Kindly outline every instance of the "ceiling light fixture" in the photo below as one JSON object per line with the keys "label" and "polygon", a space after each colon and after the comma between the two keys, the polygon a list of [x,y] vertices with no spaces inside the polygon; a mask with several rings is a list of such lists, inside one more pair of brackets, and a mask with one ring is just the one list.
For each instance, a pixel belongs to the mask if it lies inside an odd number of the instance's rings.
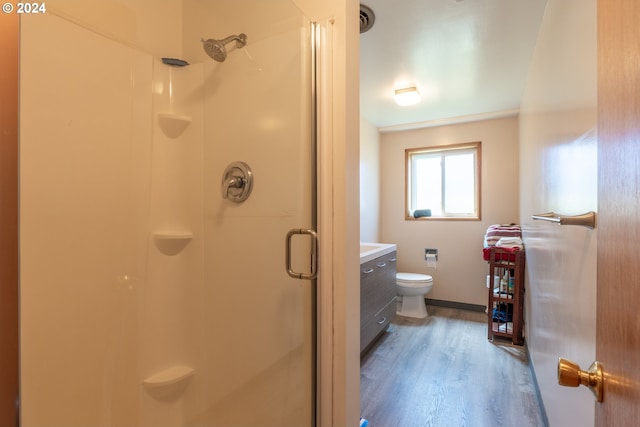
{"label": "ceiling light fixture", "polygon": [[403,88],[399,89],[395,89],[395,93],[394,98],[396,103],[400,106],[408,106],[417,104],[421,101],[421,97],[419,92],[416,86],[410,86]]}

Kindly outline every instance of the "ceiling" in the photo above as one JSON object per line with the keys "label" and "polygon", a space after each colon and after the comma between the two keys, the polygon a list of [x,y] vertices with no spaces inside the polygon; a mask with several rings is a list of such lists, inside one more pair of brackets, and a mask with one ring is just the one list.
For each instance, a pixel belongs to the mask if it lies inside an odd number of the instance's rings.
{"label": "ceiling", "polygon": [[[373,27],[360,35],[360,100],[362,116],[381,131],[399,130],[513,115],[518,112],[539,29],[547,0],[361,0],[361,4],[373,10],[376,19]],[[423,100],[418,104],[406,107],[397,106],[393,99],[394,90],[408,84],[416,84]]]}

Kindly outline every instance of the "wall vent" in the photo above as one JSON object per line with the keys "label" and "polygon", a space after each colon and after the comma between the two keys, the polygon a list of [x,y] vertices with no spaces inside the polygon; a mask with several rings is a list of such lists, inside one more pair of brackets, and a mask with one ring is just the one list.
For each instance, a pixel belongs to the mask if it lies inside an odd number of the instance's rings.
{"label": "wall vent", "polygon": [[369,30],[373,27],[375,20],[375,15],[370,8],[366,6],[361,4],[360,7],[360,33],[363,33]]}

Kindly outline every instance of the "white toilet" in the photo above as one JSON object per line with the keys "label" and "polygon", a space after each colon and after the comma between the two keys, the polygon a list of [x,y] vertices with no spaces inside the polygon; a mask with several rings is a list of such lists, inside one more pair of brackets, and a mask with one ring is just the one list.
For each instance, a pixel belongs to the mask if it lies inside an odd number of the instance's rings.
{"label": "white toilet", "polygon": [[396,312],[397,315],[401,316],[417,318],[424,318],[428,316],[424,297],[432,290],[433,282],[432,276],[422,274],[399,272],[396,275],[396,288],[399,299]]}

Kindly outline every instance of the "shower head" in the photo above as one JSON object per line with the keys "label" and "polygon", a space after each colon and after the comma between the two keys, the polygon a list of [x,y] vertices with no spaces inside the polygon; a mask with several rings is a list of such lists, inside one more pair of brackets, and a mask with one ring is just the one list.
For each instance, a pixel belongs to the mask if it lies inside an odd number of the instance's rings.
{"label": "shower head", "polygon": [[225,60],[227,55],[227,51],[225,45],[233,41],[236,41],[236,48],[240,48],[246,45],[247,40],[247,36],[242,33],[238,35],[233,35],[221,40],[213,39],[201,40],[204,49],[208,56],[209,56],[216,61],[221,62]]}
{"label": "shower head", "polygon": [[223,62],[226,58],[227,54],[225,46],[218,40],[210,39],[206,40],[202,39],[203,47],[208,56],[209,56],[216,61]]}

